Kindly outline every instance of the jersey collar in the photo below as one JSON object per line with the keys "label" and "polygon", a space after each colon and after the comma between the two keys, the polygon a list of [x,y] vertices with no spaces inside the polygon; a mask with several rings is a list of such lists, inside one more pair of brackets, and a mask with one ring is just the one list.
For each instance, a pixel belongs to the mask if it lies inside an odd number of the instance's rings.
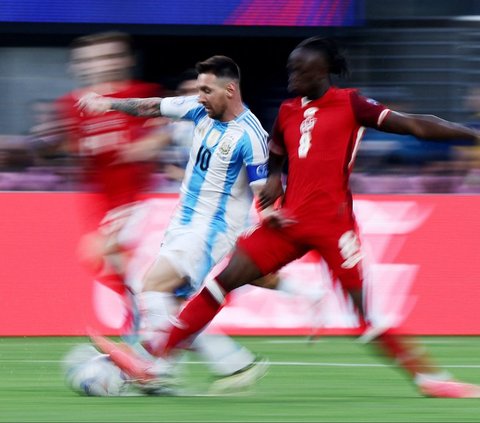
{"label": "jersey collar", "polygon": [[335,90],[333,86],[330,86],[323,96],[317,99],[312,100],[307,97],[301,97],[300,100],[302,109],[311,103],[312,103],[316,104],[325,102],[326,101],[332,96],[332,94]]}

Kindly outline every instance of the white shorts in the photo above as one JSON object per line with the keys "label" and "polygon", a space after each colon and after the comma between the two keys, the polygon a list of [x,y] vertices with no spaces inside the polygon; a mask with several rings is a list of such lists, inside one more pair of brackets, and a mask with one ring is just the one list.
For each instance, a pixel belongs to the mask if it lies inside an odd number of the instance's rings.
{"label": "white shorts", "polygon": [[166,231],[159,255],[167,259],[182,277],[189,277],[192,288],[196,291],[213,268],[218,263],[233,249],[236,240],[233,236],[228,237],[225,233],[215,232],[206,225],[180,225],[174,219]]}

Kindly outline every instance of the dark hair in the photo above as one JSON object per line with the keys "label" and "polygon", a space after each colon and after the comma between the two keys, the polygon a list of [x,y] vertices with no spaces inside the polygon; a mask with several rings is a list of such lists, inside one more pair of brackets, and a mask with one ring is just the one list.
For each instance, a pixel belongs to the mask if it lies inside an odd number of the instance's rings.
{"label": "dark hair", "polygon": [[195,67],[198,73],[209,73],[213,74],[218,77],[223,77],[233,79],[240,80],[240,70],[238,66],[231,58],[224,56],[219,55],[215,55],[201,62],[198,62]]}
{"label": "dark hair", "polygon": [[328,61],[329,65],[329,73],[336,74],[342,76],[348,76],[349,70],[347,60],[340,50],[337,44],[332,38],[312,37],[307,39],[306,39],[297,45],[296,49],[307,49],[324,55]]}
{"label": "dark hair", "polygon": [[73,40],[71,44],[71,48],[77,48],[90,46],[103,43],[116,42],[124,43],[127,48],[127,51],[130,51],[132,47],[131,37],[127,34],[122,32],[114,31],[110,31],[108,32],[104,32],[91,34],[79,37]]}
{"label": "dark hair", "polygon": [[195,80],[197,79],[198,73],[196,69],[194,68],[188,68],[179,75],[177,79],[177,85],[178,85],[184,82],[184,81]]}

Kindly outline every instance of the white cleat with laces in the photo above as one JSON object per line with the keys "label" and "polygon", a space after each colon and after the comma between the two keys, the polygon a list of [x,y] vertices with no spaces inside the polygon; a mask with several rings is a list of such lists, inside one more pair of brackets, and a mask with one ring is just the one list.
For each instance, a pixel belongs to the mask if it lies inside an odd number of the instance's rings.
{"label": "white cleat with laces", "polygon": [[254,359],[256,360],[244,368],[230,375],[222,377],[212,383],[209,389],[209,394],[214,395],[231,395],[241,393],[245,393],[255,385],[260,379],[264,377],[268,370],[269,366],[268,360],[261,358]]}

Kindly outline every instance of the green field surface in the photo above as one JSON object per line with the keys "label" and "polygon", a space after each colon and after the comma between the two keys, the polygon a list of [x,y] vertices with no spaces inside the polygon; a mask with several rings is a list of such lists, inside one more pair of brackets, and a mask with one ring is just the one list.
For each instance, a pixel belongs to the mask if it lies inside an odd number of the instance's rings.
{"label": "green field surface", "polygon": [[[78,395],[65,386],[60,363],[65,354],[76,344],[84,343],[87,339],[61,337],[39,338],[0,338],[0,422],[301,422],[480,422],[480,399],[434,399],[421,397],[405,375],[374,355],[371,349],[349,337],[324,337],[311,344],[303,337],[243,337],[237,339],[245,346],[269,359],[271,366],[268,373],[248,396],[202,396],[211,378],[207,369],[196,355],[186,356],[185,377],[191,394],[180,397],[88,397]],[[424,337],[422,340],[438,362],[459,379],[480,384],[480,337]]]}

